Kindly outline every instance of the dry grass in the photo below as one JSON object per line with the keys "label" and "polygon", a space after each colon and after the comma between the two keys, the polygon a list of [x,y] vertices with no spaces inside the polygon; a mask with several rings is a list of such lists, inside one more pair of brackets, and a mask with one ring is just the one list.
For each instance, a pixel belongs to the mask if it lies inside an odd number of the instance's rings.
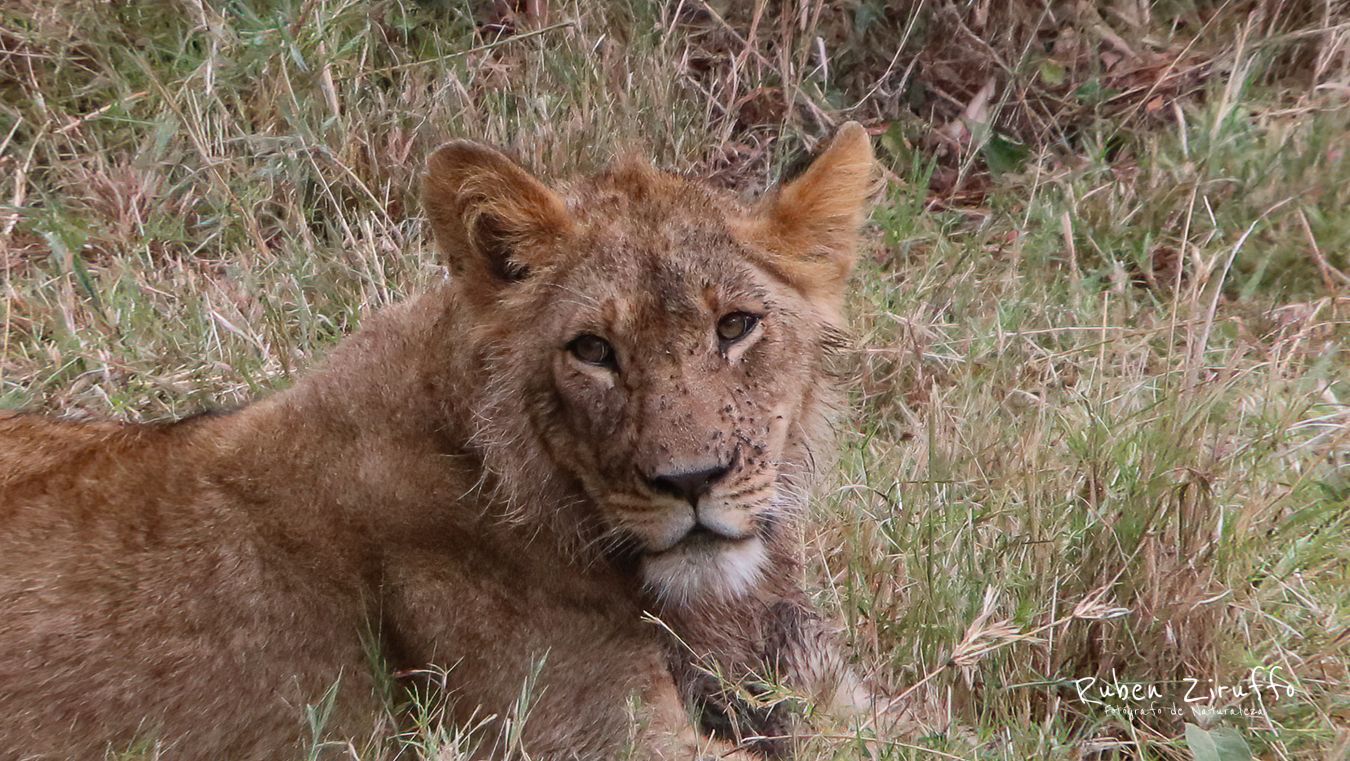
{"label": "dry grass", "polygon": [[[860,118],[876,132],[890,181],[856,282],[856,410],[807,537],[823,604],[842,614],[863,666],[912,698],[947,708],[962,730],[891,747],[894,758],[1187,758],[1182,721],[1236,725],[1261,758],[1342,758],[1350,742],[1346,683],[1350,477],[1350,364],[1346,358],[1348,288],[1350,13],[1333,2],[1118,3],[952,2],[683,3],[667,7],[617,0],[471,12],[459,4],[361,0],[206,3],[13,0],[0,9],[0,237],[4,293],[0,404],[148,420],[239,401],[284,383],[368,313],[441,275],[417,215],[414,178],[428,149],[451,134],[503,143],[544,173],[593,168],[622,144],[650,151],[665,165],[748,190],[761,187],[843,118]],[[1182,714],[1129,715],[1078,699],[1073,679],[1155,683]],[[1217,707],[1257,707],[1253,715],[1198,718],[1183,693],[1242,683],[1253,667],[1275,668],[1294,696],[1220,697]],[[385,753],[456,758],[464,738],[427,728]],[[849,756],[853,743],[835,734],[821,748]]]}

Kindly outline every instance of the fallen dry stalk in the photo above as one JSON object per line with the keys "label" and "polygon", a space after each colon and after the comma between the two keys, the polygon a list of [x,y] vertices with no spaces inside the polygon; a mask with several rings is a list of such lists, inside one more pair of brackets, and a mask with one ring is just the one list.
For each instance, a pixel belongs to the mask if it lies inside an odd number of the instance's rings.
{"label": "fallen dry stalk", "polygon": [[951,668],[967,668],[974,665],[990,653],[1014,643],[1035,639],[1041,633],[1067,624],[1075,620],[1107,620],[1129,615],[1129,609],[1104,603],[1104,599],[1109,590],[1108,585],[1099,588],[1082,599],[1070,613],[1026,632],[1018,632],[1009,619],[989,623],[996,600],[992,587],[987,590],[982,609],[945,662],[895,697],[889,700],[862,725],[864,729],[874,727],[878,718],[898,706],[925,684]]}

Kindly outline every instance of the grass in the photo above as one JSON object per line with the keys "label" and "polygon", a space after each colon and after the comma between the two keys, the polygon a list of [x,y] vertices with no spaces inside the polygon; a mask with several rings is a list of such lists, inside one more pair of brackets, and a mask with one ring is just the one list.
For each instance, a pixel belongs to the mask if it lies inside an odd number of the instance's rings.
{"label": "grass", "polygon": [[[888,179],[851,297],[857,344],[849,360],[856,402],[806,536],[821,604],[841,615],[862,667],[917,700],[944,706],[961,730],[886,750],[893,758],[1206,758],[1186,741],[1182,724],[1234,726],[1259,758],[1344,758],[1350,745],[1347,674],[1350,598],[1350,372],[1348,328],[1350,20],[1332,4],[1258,2],[1085,5],[1074,15],[1032,3],[952,3],[685,4],[681,12],[634,1],[554,5],[547,19],[489,19],[462,4],[361,0],[195,3],[14,2],[0,8],[0,250],[4,265],[0,405],[144,420],[167,419],[283,386],[369,313],[442,276],[415,205],[416,172],[431,146],[454,134],[505,144],[543,173],[593,169],[619,146],[637,146],[668,166],[749,191],[761,188],[844,117],[861,118],[876,132]],[[428,726],[384,753],[459,758],[465,739]],[[1159,699],[1082,701],[1074,679],[1156,684]],[[1185,698],[1244,683],[1254,667],[1294,690],[1187,703]],[[848,758],[853,745],[837,736],[820,744]]]}

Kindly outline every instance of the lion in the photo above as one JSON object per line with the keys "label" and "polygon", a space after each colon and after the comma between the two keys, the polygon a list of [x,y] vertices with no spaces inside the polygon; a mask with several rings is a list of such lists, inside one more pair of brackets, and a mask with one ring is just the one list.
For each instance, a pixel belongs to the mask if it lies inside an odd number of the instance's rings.
{"label": "lion", "polygon": [[[454,723],[478,728],[480,757],[687,758],[728,751],[736,731],[763,736],[783,718],[735,702],[710,682],[708,662],[737,678],[777,677],[824,701],[853,701],[859,688],[799,586],[795,524],[812,474],[828,449],[829,421],[841,394],[829,361],[841,344],[843,293],[876,174],[865,129],[850,122],[800,175],[750,205],[701,183],[626,159],[595,175],[550,187],[496,149],[461,139],[431,154],[422,182],[425,211],[448,281],[375,316],[293,387],[242,407],[163,424],[75,422],[22,413],[0,414],[0,759],[92,758],[146,745],[173,759],[271,759],[299,753],[313,740],[304,709],[324,704],[325,735],[359,743],[382,732],[389,680],[443,666],[438,682]],[[712,741],[695,730],[688,702],[701,703]]]}

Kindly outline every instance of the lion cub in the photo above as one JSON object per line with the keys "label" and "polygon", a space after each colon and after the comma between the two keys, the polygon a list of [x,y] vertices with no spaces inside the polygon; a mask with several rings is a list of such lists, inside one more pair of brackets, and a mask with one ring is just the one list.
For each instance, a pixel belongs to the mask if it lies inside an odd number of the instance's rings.
{"label": "lion cub", "polygon": [[[376,316],[297,386],[233,412],[160,425],[65,422],[33,415],[0,414],[0,759],[91,759],[139,745],[175,759],[271,759],[297,755],[310,741],[305,706],[332,706],[324,734],[361,744],[379,732],[387,677],[442,665],[449,717],[482,733],[479,756],[690,758],[704,746],[685,712],[685,701],[713,695],[695,661],[706,657],[738,675],[773,673],[829,698],[843,690],[814,616],[795,584],[794,518],[835,398],[825,360],[838,341],[842,292],[874,177],[871,148],[862,127],[850,123],[803,174],[750,208],[704,185],[631,163],[551,189],[494,149],[461,140],[442,146],[430,159],[422,190],[427,217],[452,276],[447,284]],[[668,630],[643,620],[647,611],[664,619]],[[529,707],[516,706],[529,681]]]}

